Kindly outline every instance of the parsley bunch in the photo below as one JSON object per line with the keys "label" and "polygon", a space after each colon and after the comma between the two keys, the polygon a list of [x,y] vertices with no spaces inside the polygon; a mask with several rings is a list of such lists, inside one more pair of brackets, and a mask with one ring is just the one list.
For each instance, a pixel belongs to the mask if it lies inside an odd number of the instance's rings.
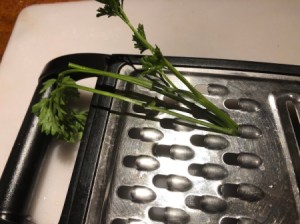
{"label": "parsley bunch", "polygon": [[79,99],[79,92],[77,88],[67,87],[70,85],[74,85],[75,81],[68,76],[59,75],[58,79],[50,79],[45,82],[43,87],[40,93],[43,93],[49,89],[50,87],[54,87],[50,94],[50,98],[45,98],[43,99],[32,107],[32,112],[39,117],[39,125],[41,126],[41,130],[48,135],[50,134],[58,138],[63,139],[69,142],[75,142],[82,137],[87,115],[87,112],[83,111],[78,111],[69,105],[73,101]]}
{"label": "parsley bunch", "polygon": [[[70,106],[70,101],[78,99],[79,95],[78,89],[128,102],[155,111],[171,115],[182,121],[208,128],[209,130],[230,135],[238,135],[238,125],[224,112],[218,108],[196,89],[164,56],[158,46],[154,46],[149,43],[146,37],[144,27],[141,23],[135,28],[131,23],[123,9],[123,0],[96,0],[103,4],[98,10],[97,17],[106,16],[111,17],[113,16],[118,17],[130,28],[133,33],[133,38],[134,46],[142,53],[149,50],[150,55],[146,55],[141,58],[142,70],[139,77],[135,77],[113,73],[70,63],[69,69],[59,74],[57,79],[51,79],[44,83],[43,92],[51,87],[53,89],[49,98],[44,98],[32,108],[33,113],[39,116],[39,123],[42,131],[69,142],[75,142],[81,139],[87,114],[86,112],[77,111]],[[139,86],[166,96],[182,104],[183,106],[170,105],[155,98],[138,94],[125,95],[119,92],[111,92],[78,85],[70,76],[74,73],[83,73],[109,77]],[[170,72],[174,75],[186,86],[188,90],[179,89],[166,75],[166,71]],[[202,115],[206,120],[195,118],[197,113]]]}

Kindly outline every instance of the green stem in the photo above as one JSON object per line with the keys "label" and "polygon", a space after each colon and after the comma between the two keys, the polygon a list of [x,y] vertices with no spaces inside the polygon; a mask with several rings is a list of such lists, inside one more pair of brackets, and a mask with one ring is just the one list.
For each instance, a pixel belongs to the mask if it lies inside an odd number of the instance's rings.
{"label": "green stem", "polygon": [[142,36],[140,34],[132,24],[124,11],[122,7],[120,10],[121,11],[121,15],[118,16],[128,25],[128,26],[132,31],[137,38],[143,43],[143,45],[153,53],[155,52],[155,47],[154,47]]}
{"label": "green stem", "polygon": [[145,79],[138,78],[131,76],[127,76],[115,73],[99,70],[82,66],[76,64],[70,63],[69,66],[74,69],[70,69],[60,73],[60,76],[64,76],[73,73],[84,73],[96,75],[101,76],[110,77],[116,79],[117,79],[131,83],[137,85],[141,86],[148,89],[152,89],[153,85],[154,84],[150,81]]}
{"label": "green stem", "polygon": [[124,96],[107,91],[105,91],[88,87],[80,85],[64,84],[63,84],[64,86],[69,87],[75,88],[86,91],[97,94],[105,96],[114,98],[120,100],[130,103],[135,104],[140,106],[144,106],[143,105],[144,102],[139,100],[134,99]]}
{"label": "green stem", "polygon": [[68,87],[75,88],[93,93],[114,98],[120,100],[134,104],[140,106],[156,111],[170,115],[191,123],[200,125],[208,128],[214,131],[220,132],[226,134],[232,135],[236,135],[236,130],[234,129],[226,128],[219,126],[190,117],[167,109],[155,106],[156,105],[147,104],[147,102],[142,101],[133,99],[128,97],[113,93],[106,91],[95,89],[88,87],[75,84],[64,84],[64,86]]}
{"label": "green stem", "polygon": [[218,117],[224,121],[224,123],[230,127],[237,128],[238,126],[228,115],[217,107],[212,103],[202,94],[192,86],[176,68],[164,57],[163,58],[164,62],[170,71],[173,72],[178,79],[183,82],[194,95],[193,99],[197,102],[202,105],[210,111],[212,112]]}
{"label": "green stem", "polygon": [[176,86],[168,77],[163,71],[158,71],[160,75],[166,82],[170,84],[170,86],[176,90],[178,89]]}
{"label": "green stem", "polygon": [[[138,78],[130,76],[121,75],[116,73],[107,72],[100,70],[95,69],[84,66],[78,65],[79,64],[70,63],[69,66],[70,67],[74,69],[67,70],[59,74],[62,76],[74,73],[79,73],[79,72],[109,77],[117,79],[136,85],[143,87],[149,90],[152,90],[158,93],[166,96],[176,101],[181,103],[191,109],[194,108],[198,108],[198,106],[189,101],[186,100],[182,97],[172,93],[176,93],[178,89],[173,89],[162,86],[154,86],[152,82],[148,80]],[[219,119],[218,119],[213,115],[208,112],[206,113],[207,117],[216,123],[222,126],[222,124]]]}

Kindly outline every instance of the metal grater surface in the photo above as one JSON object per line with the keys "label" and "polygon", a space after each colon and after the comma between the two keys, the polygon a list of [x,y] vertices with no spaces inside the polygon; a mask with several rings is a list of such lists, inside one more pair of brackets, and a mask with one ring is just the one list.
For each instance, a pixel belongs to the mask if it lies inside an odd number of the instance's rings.
{"label": "metal grater surface", "polygon": [[[109,184],[106,188],[106,199],[104,204],[95,197],[90,200],[93,205],[98,203],[102,216],[98,223],[113,224],[145,224],[174,223],[247,224],[261,223],[274,224],[299,223],[299,191],[297,181],[299,173],[299,134],[300,92],[300,77],[214,69],[178,68],[198,88],[213,102],[231,115],[240,126],[240,137],[233,137],[215,133],[179,124],[170,116],[150,113],[140,108],[114,101],[105,136],[102,153],[108,152],[112,154],[109,160],[104,155],[100,164],[113,170]],[[121,72],[128,74],[134,73],[130,67],[125,66]],[[119,82],[118,88],[132,89]],[[135,87],[140,93],[154,94]],[[97,177],[101,176],[100,166]],[[180,83],[175,83],[182,87]]]}

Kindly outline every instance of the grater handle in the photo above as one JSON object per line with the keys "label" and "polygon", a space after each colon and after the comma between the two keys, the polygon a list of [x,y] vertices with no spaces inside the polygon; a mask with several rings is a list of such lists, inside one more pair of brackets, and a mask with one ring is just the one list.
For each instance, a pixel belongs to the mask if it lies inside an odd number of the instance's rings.
{"label": "grater handle", "polygon": [[28,209],[28,205],[31,198],[33,188],[37,178],[39,170],[43,160],[50,138],[50,137],[41,133],[37,124],[38,119],[31,111],[31,106],[37,102],[46,95],[41,96],[39,93],[42,87],[41,83],[37,88],[31,102],[24,119],[23,123],[16,139],[0,180],[0,223],[26,223],[26,213]]}
{"label": "grater handle", "polygon": [[[48,96],[51,92],[50,90],[43,94],[39,94],[43,86],[42,83],[48,79],[56,77],[58,73],[66,69],[69,62],[78,63],[84,63],[84,65],[97,68],[104,69],[109,56],[101,54],[87,53],[81,53],[61,56],[50,61],[45,67],[39,79],[39,83],[36,89],[24,119],[1,177],[0,182],[0,224],[21,224],[28,223],[28,210],[40,169],[42,165],[51,137],[41,133],[40,129],[38,126],[38,119],[31,111],[32,106],[37,103],[43,98]],[[88,77],[86,75],[76,74],[74,78],[76,80]]]}

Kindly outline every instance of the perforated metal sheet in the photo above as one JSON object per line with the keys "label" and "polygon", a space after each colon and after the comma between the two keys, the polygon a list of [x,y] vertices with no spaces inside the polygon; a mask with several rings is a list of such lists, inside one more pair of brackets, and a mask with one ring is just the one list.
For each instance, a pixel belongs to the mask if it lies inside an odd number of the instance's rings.
{"label": "perforated metal sheet", "polygon": [[[98,172],[98,182],[102,169],[110,169],[112,176],[105,190],[105,201],[92,197],[91,203],[98,204],[98,212],[102,214],[99,223],[115,224],[136,223],[205,223],[236,224],[262,223],[279,224],[296,223],[299,219],[299,191],[297,182],[299,155],[299,147],[297,141],[299,124],[300,92],[300,77],[294,77],[261,73],[241,72],[207,69],[180,68],[191,83],[203,91],[211,101],[230,114],[241,127],[239,137],[233,137],[175,124],[174,119],[164,114],[152,114],[142,109],[115,101],[112,108],[115,112],[111,113],[108,123],[102,153],[113,154],[108,158],[104,157]],[[122,72],[129,74],[133,71],[125,66]],[[132,88],[120,83],[118,88],[125,89]],[[99,192],[100,187],[94,189],[94,196]],[[139,92],[150,94],[136,87]],[[101,181],[97,184],[103,187]]]}

